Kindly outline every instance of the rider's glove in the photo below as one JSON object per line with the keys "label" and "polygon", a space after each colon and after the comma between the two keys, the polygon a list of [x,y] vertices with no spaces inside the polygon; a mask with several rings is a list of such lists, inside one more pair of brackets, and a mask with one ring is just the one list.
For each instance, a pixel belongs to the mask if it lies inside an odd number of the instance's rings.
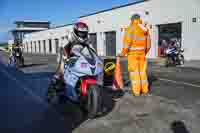
{"label": "rider's glove", "polygon": [[51,80],[51,82],[55,84],[57,81],[58,79],[59,81],[59,75],[57,75],[55,74]]}
{"label": "rider's glove", "polygon": [[64,62],[68,62],[70,60],[66,57],[68,56],[63,56],[63,60]]}

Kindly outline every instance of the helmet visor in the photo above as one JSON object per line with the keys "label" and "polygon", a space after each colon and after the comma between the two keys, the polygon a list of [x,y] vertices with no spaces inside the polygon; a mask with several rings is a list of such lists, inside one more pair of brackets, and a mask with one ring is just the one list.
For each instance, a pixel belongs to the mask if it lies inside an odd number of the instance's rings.
{"label": "helmet visor", "polygon": [[77,36],[83,39],[87,38],[88,36],[88,32],[82,31],[75,31]]}

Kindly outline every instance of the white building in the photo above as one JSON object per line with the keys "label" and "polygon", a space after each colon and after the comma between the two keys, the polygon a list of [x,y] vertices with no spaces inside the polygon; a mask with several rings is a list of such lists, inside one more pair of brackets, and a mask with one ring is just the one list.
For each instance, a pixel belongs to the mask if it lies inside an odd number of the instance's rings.
{"label": "white building", "polygon": [[68,24],[68,25],[59,26],[46,30],[29,34],[26,35],[23,41],[24,45],[24,52],[35,53],[52,54],[56,54],[58,50],[59,45],[60,45],[65,42],[66,36],[66,32],[70,31],[71,30],[73,25],[72,24]]}
{"label": "white building", "polygon": [[[169,38],[173,37],[181,39],[181,44],[185,51],[184,54],[186,59],[191,60],[200,60],[200,39],[199,35],[200,31],[200,0],[147,0],[145,1],[141,1],[128,4],[106,10],[101,11],[83,16],[80,17],[79,20],[85,22],[89,25],[92,40],[97,48],[98,54],[101,55],[113,56],[117,54],[118,50],[122,48],[123,44],[122,41],[125,27],[129,26],[130,20],[130,16],[135,13],[139,13],[142,17],[144,21],[148,23],[148,24],[151,29],[152,47],[148,57],[152,58],[156,58],[158,55],[158,47],[160,39],[168,37]],[[70,30],[72,27],[72,25],[67,25],[65,26],[30,34],[25,37],[24,42],[25,46],[25,50],[31,52],[31,42],[32,44],[32,52],[44,52],[45,48],[47,53],[56,53],[56,47],[59,43],[60,39],[65,35],[66,30]],[[33,45],[33,44],[36,45],[36,51]],[[44,39],[46,45],[44,48]],[[58,43],[56,46],[56,42]]]}

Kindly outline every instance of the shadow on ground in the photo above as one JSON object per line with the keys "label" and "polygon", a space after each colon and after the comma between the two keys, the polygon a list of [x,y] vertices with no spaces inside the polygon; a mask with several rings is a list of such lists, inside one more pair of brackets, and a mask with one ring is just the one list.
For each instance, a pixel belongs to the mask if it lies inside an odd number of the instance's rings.
{"label": "shadow on ground", "polygon": [[[148,75],[148,81],[150,89],[150,93],[152,93],[153,89],[153,86],[152,88],[154,81],[155,83],[158,79],[158,77],[154,74],[151,72],[149,72]],[[128,92],[132,90],[130,90],[131,86],[131,82],[128,77],[128,73],[123,73],[123,78],[124,86],[128,89],[124,91],[128,91]]]}
{"label": "shadow on ground", "polygon": [[47,65],[46,63],[41,63],[37,64],[25,64],[22,68],[32,67],[36,66],[40,66]]}
{"label": "shadow on ground", "polygon": [[[50,107],[54,109],[60,114],[61,118],[65,124],[66,132],[71,132],[75,129],[77,128],[83,123],[88,120],[88,119],[85,113],[82,112],[81,108],[77,105],[70,102],[66,100],[65,102],[61,103],[52,106]],[[115,105],[114,95],[116,95],[116,92],[112,92],[106,88],[105,88],[103,89],[102,90],[102,97],[103,103],[100,114],[94,119],[98,119],[103,117],[110,113],[113,109]],[[45,121],[49,121],[49,114],[48,110],[47,110],[43,117],[42,121],[38,121],[40,122],[35,125],[39,126],[43,126],[44,124],[44,128],[46,126]],[[46,127],[43,131],[47,128],[49,127]]]}
{"label": "shadow on ground", "polygon": [[[31,109],[31,108],[27,111],[34,112],[34,117],[33,115],[27,116],[28,117],[25,119],[30,119],[31,122],[24,125],[22,123],[21,125],[18,129],[23,133],[24,132],[34,132],[32,133],[38,132],[36,133],[45,132],[50,132],[48,133],[58,132],[62,133],[63,132],[72,132],[75,128],[79,127],[81,123],[82,123],[88,119],[77,105],[71,103],[67,101],[64,103],[53,106],[49,105],[45,100],[46,95],[49,82],[49,80],[53,74],[52,72],[45,72],[29,73],[25,73],[17,69],[8,67],[4,69],[13,77],[17,80],[19,86],[17,86],[13,87],[18,90],[18,93],[23,92],[23,86],[25,86],[27,93],[24,93],[20,95],[25,95],[30,98],[35,99],[36,102],[43,103],[39,109],[37,108]],[[102,111],[100,115],[96,118],[100,118],[103,117],[112,111],[115,105],[115,100],[113,99],[119,98],[124,95],[119,96],[119,92],[113,92],[105,87],[103,88],[102,89],[102,98],[103,102]],[[23,105],[26,101],[22,100],[18,101]],[[13,99],[13,104],[15,104],[15,102]],[[47,108],[44,106],[48,105],[48,107]],[[28,108],[25,105],[24,108]],[[45,108],[41,110],[41,108]],[[28,112],[24,112],[24,114],[26,113]],[[26,109],[23,110],[26,111]],[[19,105],[14,105],[17,106]]]}
{"label": "shadow on ground", "polygon": [[179,121],[174,121],[173,123],[172,121],[171,128],[172,132],[175,133],[190,133],[186,127],[184,123],[185,122]]}

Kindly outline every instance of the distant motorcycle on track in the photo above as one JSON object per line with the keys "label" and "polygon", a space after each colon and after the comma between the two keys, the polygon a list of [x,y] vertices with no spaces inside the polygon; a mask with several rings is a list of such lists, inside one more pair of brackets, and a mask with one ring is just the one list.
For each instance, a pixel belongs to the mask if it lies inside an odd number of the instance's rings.
{"label": "distant motorcycle on track", "polygon": [[15,67],[19,68],[24,66],[24,58],[22,52],[20,48],[14,48],[11,54],[12,54],[9,58],[9,64],[12,66],[17,66]]}
{"label": "distant motorcycle on track", "polygon": [[183,65],[184,65],[184,55],[182,53],[185,51],[183,49],[179,49],[174,47],[175,48],[169,48],[165,51],[166,57],[166,65],[165,63],[166,67],[174,65],[172,66]]}

